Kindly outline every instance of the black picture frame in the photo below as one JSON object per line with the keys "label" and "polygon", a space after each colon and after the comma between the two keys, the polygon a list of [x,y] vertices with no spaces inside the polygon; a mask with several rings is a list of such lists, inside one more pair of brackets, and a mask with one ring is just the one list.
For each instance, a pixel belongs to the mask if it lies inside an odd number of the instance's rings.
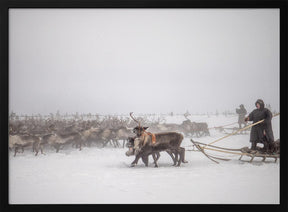
{"label": "black picture frame", "polygon": [[[10,0],[1,3],[1,78],[1,146],[0,150],[1,156],[1,169],[0,173],[1,177],[1,211],[18,211],[27,210],[32,211],[71,210],[79,210],[92,211],[105,209],[118,210],[181,210],[183,206],[193,210],[205,210],[238,211],[260,211],[264,210],[283,211],[288,211],[287,196],[287,192],[288,188],[287,183],[287,133],[286,135],[288,117],[287,114],[287,102],[285,102],[287,95],[287,68],[287,1],[285,0],[268,0],[264,1],[250,0],[215,1],[209,0],[194,0],[190,1],[184,0],[170,0],[166,1],[160,0],[104,0],[87,0],[83,1],[79,0],[62,0],[58,1],[54,0],[45,0],[41,1],[33,0]],[[9,168],[8,163],[8,133],[9,85],[9,69],[8,65],[9,55],[9,48],[8,44],[9,36],[9,25],[8,12],[9,8],[279,8],[280,10],[280,105],[280,110],[281,114],[280,125],[280,136],[282,141],[281,146],[280,181],[280,205],[260,205],[256,204],[240,205],[219,204],[165,205],[158,204],[150,205],[139,205],[135,204],[129,205],[121,205],[117,204],[107,205],[103,204],[97,205],[36,205],[10,205],[8,201],[9,183],[8,172]]]}

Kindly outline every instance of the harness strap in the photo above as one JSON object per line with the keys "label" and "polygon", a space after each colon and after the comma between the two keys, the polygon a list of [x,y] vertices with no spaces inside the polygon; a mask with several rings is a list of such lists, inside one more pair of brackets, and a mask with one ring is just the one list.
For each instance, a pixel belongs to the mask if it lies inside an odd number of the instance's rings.
{"label": "harness strap", "polygon": [[144,130],[144,133],[151,136],[152,138],[152,144],[155,144],[156,142],[156,138],[155,134],[154,134],[150,132],[148,132]]}

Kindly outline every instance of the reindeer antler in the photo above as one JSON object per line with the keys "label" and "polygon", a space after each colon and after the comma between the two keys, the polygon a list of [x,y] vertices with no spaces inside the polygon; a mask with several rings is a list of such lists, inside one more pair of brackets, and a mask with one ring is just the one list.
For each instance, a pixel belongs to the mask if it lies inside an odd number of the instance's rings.
{"label": "reindeer antler", "polygon": [[137,124],[138,122],[139,128],[141,126],[139,121],[138,121],[132,116],[133,112],[130,112],[130,116]]}

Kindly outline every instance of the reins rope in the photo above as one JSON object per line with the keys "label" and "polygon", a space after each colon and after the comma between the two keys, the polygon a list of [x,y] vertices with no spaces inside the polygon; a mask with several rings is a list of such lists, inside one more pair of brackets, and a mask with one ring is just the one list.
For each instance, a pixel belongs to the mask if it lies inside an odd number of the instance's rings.
{"label": "reins rope", "polygon": [[230,124],[229,124],[216,127],[211,127],[207,129],[213,129],[222,128],[226,126],[234,125],[235,124],[239,122],[234,122]]}
{"label": "reins rope", "polygon": [[[231,148],[227,148],[211,145],[207,145],[207,146],[219,149],[231,151],[241,151],[241,147],[240,149]],[[201,145],[205,145],[207,144],[199,142],[197,141],[193,141],[196,143]],[[194,146],[193,144],[192,146]]]}

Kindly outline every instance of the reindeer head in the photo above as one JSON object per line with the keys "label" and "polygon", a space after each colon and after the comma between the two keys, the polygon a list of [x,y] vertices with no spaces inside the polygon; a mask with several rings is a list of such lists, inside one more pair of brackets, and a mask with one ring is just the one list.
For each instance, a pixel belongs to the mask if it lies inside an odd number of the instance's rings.
{"label": "reindeer head", "polygon": [[135,151],[134,146],[134,142],[135,138],[131,137],[128,137],[128,142],[126,143],[126,147],[130,149],[125,153],[127,157],[128,156],[134,155]]}
{"label": "reindeer head", "polygon": [[9,133],[10,135],[14,135],[17,134],[17,130],[15,126],[11,125],[9,127]]}
{"label": "reindeer head", "polygon": [[136,137],[140,137],[145,130],[149,128],[147,127],[143,127],[139,126],[141,127],[138,126],[133,129],[133,133],[134,133],[138,136]]}
{"label": "reindeer head", "polygon": [[139,121],[137,120],[132,116],[133,112],[132,113],[131,111],[130,116],[137,124],[138,122],[138,126],[133,129],[133,133],[134,133],[138,136],[136,137],[140,137],[145,130],[149,128],[147,127],[142,127]]}
{"label": "reindeer head", "polygon": [[138,155],[140,153],[142,145],[143,145],[143,143],[141,139],[137,137],[136,138],[132,137],[129,137],[128,140],[128,142],[126,146],[130,149],[125,153],[127,155],[125,156]]}

